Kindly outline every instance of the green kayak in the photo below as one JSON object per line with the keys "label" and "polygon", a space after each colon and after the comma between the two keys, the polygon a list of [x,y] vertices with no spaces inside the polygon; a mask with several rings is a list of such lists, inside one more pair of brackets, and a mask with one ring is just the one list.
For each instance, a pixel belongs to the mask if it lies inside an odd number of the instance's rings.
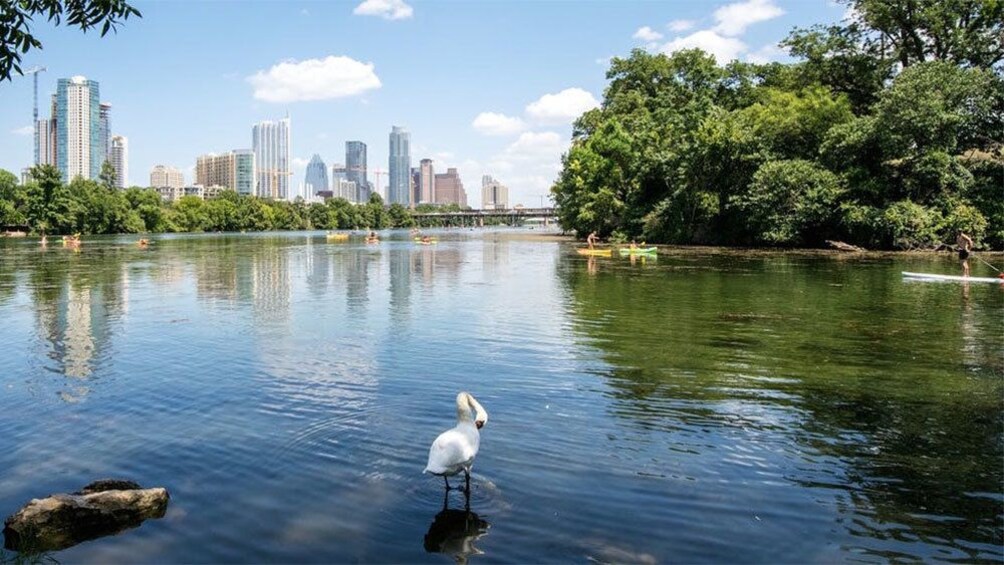
{"label": "green kayak", "polygon": [[634,255],[649,254],[653,255],[657,253],[657,247],[650,247],[648,248],[620,248],[618,252],[622,255]]}

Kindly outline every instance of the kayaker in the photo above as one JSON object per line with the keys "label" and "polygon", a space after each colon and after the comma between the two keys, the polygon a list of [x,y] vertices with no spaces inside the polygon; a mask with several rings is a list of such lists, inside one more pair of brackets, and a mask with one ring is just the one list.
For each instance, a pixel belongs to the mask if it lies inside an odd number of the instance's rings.
{"label": "kayaker", "polygon": [[964,278],[970,276],[970,269],[968,260],[973,244],[973,240],[966,234],[960,230],[957,237],[956,241],[959,258],[962,264],[963,274]]}
{"label": "kayaker", "polygon": [[588,234],[586,241],[589,249],[593,249],[596,242],[597,242],[598,238],[596,231],[595,230]]}

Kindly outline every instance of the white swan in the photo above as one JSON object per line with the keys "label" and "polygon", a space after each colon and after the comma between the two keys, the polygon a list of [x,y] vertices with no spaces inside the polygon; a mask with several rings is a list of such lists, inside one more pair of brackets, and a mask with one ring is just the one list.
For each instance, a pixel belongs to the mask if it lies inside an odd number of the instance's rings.
{"label": "white swan", "polygon": [[466,489],[469,493],[470,471],[479,448],[480,438],[480,430],[488,420],[488,414],[473,396],[466,392],[461,392],[456,396],[457,416],[457,425],[439,435],[430,447],[428,462],[423,472],[443,476],[447,489],[451,488],[447,478],[464,471],[466,480]]}

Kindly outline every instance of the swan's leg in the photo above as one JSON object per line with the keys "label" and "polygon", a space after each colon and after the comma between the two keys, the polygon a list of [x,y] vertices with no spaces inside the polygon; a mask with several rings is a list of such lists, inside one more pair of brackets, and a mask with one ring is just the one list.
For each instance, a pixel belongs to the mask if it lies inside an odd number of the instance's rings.
{"label": "swan's leg", "polygon": [[444,480],[446,488],[447,491],[451,490],[451,488],[448,481],[448,477],[445,475],[443,475]]}
{"label": "swan's leg", "polygon": [[469,471],[465,469],[465,475],[466,485],[465,489],[468,496],[469,498],[470,490],[470,473]]}

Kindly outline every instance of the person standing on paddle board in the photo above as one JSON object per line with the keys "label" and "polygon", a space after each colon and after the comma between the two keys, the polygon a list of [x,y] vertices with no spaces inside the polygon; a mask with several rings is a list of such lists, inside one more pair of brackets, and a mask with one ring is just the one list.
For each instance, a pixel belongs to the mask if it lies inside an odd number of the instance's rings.
{"label": "person standing on paddle board", "polygon": [[595,230],[588,235],[586,240],[588,245],[588,249],[593,249],[595,244],[597,240],[597,234]]}
{"label": "person standing on paddle board", "polygon": [[956,240],[958,251],[958,256],[962,263],[963,273],[964,278],[970,276],[970,269],[968,260],[973,243],[972,239],[966,234],[960,230]]}

